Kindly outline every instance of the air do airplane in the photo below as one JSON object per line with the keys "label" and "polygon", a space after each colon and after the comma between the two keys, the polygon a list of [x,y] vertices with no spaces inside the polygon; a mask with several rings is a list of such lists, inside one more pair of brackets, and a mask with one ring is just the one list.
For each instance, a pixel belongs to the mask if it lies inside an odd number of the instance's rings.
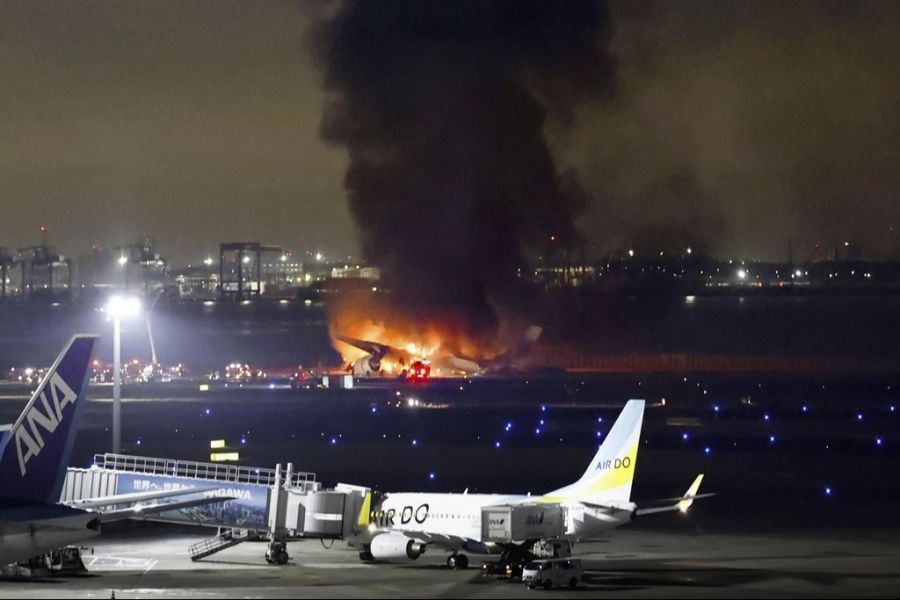
{"label": "air do airplane", "polygon": [[[394,493],[385,495],[377,505],[371,506],[371,495],[364,502],[357,526],[368,524],[350,544],[359,547],[361,560],[398,561],[415,560],[432,547],[450,552],[446,565],[452,568],[468,567],[466,552],[481,554],[504,552],[508,555],[527,555],[531,546],[540,541],[560,542],[569,548],[572,542],[592,539],[641,515],[670,511],[686,512],[694,500],[713,494],[697,494],[703,475],[697,477],[684,496],[654,501],[640,506],[631,500],[631,491],[640,439],[645,401],[632,399],[625,406],[610,432],[584,473],[576,482],[541,496],[521,495],[474,494]],[[509,532],[510,520],[517,520],[529,531],[539,536],[528,539],[501,539],[504,532]],[[552,537],[544,538],[541,532],[554,531]]]}

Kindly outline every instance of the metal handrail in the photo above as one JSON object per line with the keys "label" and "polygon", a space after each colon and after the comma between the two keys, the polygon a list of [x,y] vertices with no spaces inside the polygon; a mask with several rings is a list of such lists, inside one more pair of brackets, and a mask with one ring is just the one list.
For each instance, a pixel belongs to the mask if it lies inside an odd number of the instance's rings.
{"label": "metal handrail", "polygon": [[[133,472],[239,483],[255,484],[273,486],[276,482],[276,469],[199,462],[127,455],[111,453],[94,455],[94,467],[117,471]],[[286,471],[281,471],[279,484],[287,483],[294,487],[305,487],[315,482],[315,474],[308,472],[293,472],[289,482],[286,481]]]}

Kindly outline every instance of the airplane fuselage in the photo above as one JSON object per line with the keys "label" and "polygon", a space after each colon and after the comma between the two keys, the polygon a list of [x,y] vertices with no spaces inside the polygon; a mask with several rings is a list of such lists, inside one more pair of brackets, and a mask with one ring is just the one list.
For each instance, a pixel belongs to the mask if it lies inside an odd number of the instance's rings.
{"label": "airplane fuselage", "polygon": [[[400,493],[387,495],[373,510],[372,520],[375,532],[396,531],[407,533],[432,533],[439,532],[450,537],[483,542],[482,511],[486,507],[536,503],[541,503],[540,497],[522,495]],[[565,539],[573,540],[590,539],[630,521],[636,507],[632,502],[613,503],[608,506],[591,506],[578,501],[563,501],[558,504],[563,508],[565,517]]]}
{"label": "airplane fuselage", "polygon": [[99,534],[99,524],[98,515],[79,510],[58,506],[22,504],[24,505],[8,508],[0,508],[0,566],[26,560],[68,545],[82,542]]}

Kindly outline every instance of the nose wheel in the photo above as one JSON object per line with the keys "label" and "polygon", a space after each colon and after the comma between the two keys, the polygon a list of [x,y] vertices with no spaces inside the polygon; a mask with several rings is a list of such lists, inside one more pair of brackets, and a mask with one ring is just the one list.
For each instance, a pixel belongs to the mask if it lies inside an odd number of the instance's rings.
{"label": "nose wheel", "polygon": [[464,569],[468,568],[469,564],[468,557],[464,554],[458,554],[454,553],[447,557],[447,567],[453,570],[460,569]]}

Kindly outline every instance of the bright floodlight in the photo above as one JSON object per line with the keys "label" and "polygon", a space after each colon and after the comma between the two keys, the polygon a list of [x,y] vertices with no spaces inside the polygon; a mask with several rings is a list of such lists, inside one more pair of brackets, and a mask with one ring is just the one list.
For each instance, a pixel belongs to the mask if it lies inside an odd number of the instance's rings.
{"label": "bright floodlight", "polygon": [[106,309],[108,314],[114,318],[125,318],[137,316],[140,312],[141,308],[141,302],[137,297],[129,296],[112,296],[109,300]]}
{"label": "bright floodlight", "polygon": [[127,257],[123,255],[119,257],[118,262],[120,265],[125,266],[128,261]]}
{"label": "bright floodlight", "polygon": [[738,278],[742,280],[746,279],[746,278],[748,274],[746,270],[742,269],[740,269],[737,273]]}
{"label": "bright floodlight", "polygon": [[204,261],[204,264],[207,266],[211,266],[213,262],[213,260],[211,257],[207,257]]}

